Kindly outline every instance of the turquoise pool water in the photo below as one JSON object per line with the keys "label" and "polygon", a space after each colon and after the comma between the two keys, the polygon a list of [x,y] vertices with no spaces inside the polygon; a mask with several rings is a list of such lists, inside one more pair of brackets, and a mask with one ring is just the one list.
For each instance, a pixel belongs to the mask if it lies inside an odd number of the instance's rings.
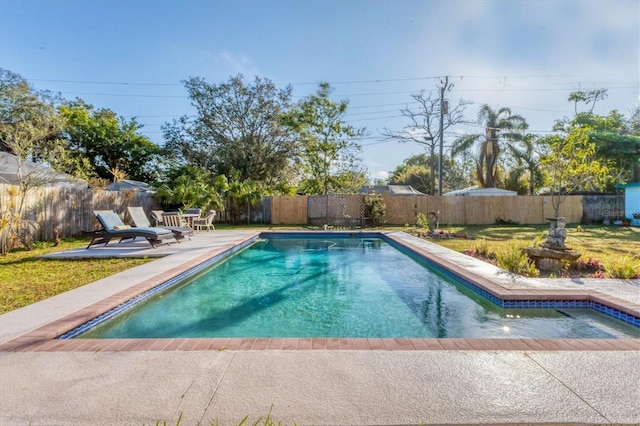
{"label": "turquoise pool water", "polygon": [[558,338],[605,338],[638,337],[638,329],[590,309],[502,309],[473,291],[430,269],[417,259],[407,255],[380,238],[279,238],[259,241],[194,278],[153,297],[84,333],[82,338],[242,337],[381,337]]}

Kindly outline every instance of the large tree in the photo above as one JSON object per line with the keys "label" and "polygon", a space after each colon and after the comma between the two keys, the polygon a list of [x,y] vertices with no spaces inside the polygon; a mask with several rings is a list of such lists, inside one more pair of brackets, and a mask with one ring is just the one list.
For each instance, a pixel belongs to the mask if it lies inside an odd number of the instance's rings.
{"label": "large tree", "polygon": [[594,117],[593,123],[597,128],[590,133],[590,138],[596,145],[596,151],[599,156],[610,160],[613,164],[612,169],[616,171],[615,183],[640,182],[640,105],[631,110],[631,117],[627,120],[615,111],[610,112],[608,117]]}
{"label": "large tree", "polygon": [[456,140],[452,150],[454,156],[463,151],[469,150],[473,145],[478,145],[478,157],[476,165],[477,180],[481,187],[489,188],[496,187],[498,181],[499,159],[505,150],[505,146],[517,143],[522,137],[520,132],[525,130],[528,126],[524,118],[511,112],[511,108],[503,107],[495,110],[485,103],[480,108],[477,119],[478,123],[483,126],[485,130],[484,134],[478,134],[466,135]]}
{"label": "large tree", "polygon": [[281,123],[296,133],[300,144],[300,159],[304,175],[302,185],[305,192],[315,194],[327,194],[331,192],[353,192],[366,182],[365,176],[366,172],[358,156],[360,148],[356,141],[357,137],[361,136],[365,133],[365,129],[359,129],[344,123],[343,118],[348,106],[348,101],[344,100],[336,102],[329,99],[332,89],[328,83],[322,82],[319,86],[317,92],[304,98],[293,108],[281,117]]}
{"label": "large tree", "polygon": [[55,145],[62,123],[55,110],[56,98],[47,92],[39,92],[33,89],[24,78],[17,74],[5,69],[0,68],[0,151],[6,151],[27,160],[46,161],[46,155],[50,146]]}
{"label": "large tree", "polygon": [[[423,146],[429,157],[428,165],[430,181],[428,185],[423,186],[424,189],[429,188],[428,194],[434,195],[436,191],[437,159],[436,149],[440,144],[441,132],[445,132],[451,127],[465,122],[463,114],[465,108],[470,102],[460,99],[455,106],[449,105],[441,96],[433,97],[431,92],[427,93],[421,91],[420,93],[411,95],[418,108],[412,108],[406,107],[401,110],[401,114],[408,119],[409,123],[400,132],[384,129],[382,135],[403,142],[412,142]],[[439,88],[443,94],[447,89],[447,85]],[[442,126],[439,125],[442,117]]]}
{"label": "large tree", "polygon": [[[158,177],[159,164],[162,160],[160,147],[144,136],[136,132],[141,128],[135,119],[127,120],[117,117],[115,113],[108,109],[96,109],[80,100],[76,100],[62,105],[58,109],[60,115],[66,120],[63,135],[67,145],[66,149],[71,160],[59,165],[67,168],[66,172],[78,175],[84,174],[97,176],[103,179],[113,180],[115,173],[125,174],[130,179],[144,181],[156,181]],[[85,158],[90,163],[90,171],[85,168],[86,164],[77,160]]]}
{"label": "large tree", "polygon": [[193,117],[183,117],[163,126],[165,147],[180,162],[209,170],[212,175],[224,175],[241,182],[249,179],[271,188],[290,176],[294,160],[297,153],[295,142],[290,133],[279,125],[279,117],[288,110],[291,102],[291,86],[279,90],[271,80],[256,77],[252,85],[245,83],[242,75],[237,75],[224,84],[211,84],[200,78],[192,78],[183,82],[197,114]]}

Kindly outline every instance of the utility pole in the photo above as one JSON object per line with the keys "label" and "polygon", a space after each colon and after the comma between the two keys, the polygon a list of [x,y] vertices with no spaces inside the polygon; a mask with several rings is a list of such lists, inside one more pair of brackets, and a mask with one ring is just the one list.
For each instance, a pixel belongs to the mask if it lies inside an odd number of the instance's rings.
{"label": "utility pole", "polygon": [[442,174],[443,152],[443,132],[444,128],[443,124],[444,116],[448,111],[448,104],[444,98],[444,94],[448,87],[448,76],[445,76],[445,79],[441,88],[440,93],[440,112],[439,135],[439,148],[438,171],[438,196],[442,196]]}

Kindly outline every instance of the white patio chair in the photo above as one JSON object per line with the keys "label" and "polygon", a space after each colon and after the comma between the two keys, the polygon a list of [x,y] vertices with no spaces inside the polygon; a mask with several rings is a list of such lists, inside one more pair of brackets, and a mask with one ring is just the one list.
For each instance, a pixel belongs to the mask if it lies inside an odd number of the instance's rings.
{"label": "white patio chair", "polygon": [[213,224],[213,220],[216,215],[216,210],[211,210],[207,212],[204,218],[198,218],[193,220],[193,228],[196,230],[200,230],[204,229],[209,230],[215,230],[215,226]]}

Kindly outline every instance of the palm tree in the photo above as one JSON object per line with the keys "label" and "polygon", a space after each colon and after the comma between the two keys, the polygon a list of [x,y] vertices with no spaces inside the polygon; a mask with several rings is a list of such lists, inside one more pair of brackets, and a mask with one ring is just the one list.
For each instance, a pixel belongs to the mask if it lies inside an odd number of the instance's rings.
{"label": "palm tree", "polygon": [[503,144],[509,146],[523,138],[518,131],[525,130],[528,126],[524,118],[519,115],[512,114],[510,109],[506,107],[494,110],[485,103],[478,112],[478,121],[485,129],[485,134],[466,135],[456,140],[453,145],[452,154],[454,156],[461,152],[466,151],[480,140],[479,155],[476,163],[478,184],[482,187],[489,188],[496,187],[498,176],[498,160],[503,150]]}
{"label": "palm tree", "polygon": [[165,204],[176,205],[180,205],[184,208],[198,207],[206,210],[211,209],[221,209],[223,205],[220,195],[216,189],[203,181],[195,179],[187,175],[180,175],[173,183],[173,187],[165,184],[158,188],[157,195]]}
{"label": "palm tree", "polygon": [[533,196],[536,182],[540,182],[542,178],[539,155],[535,150],[536,136],[531,134],[523,135],[521,142],[525,149],[520,149],[514,145],[509,145],[509,147],[518,164],[528,175],[528,194]]}
{"label": "palm tree", "polygon": [[230,210],[232,222],[235,224],[240,216],[240,211],[241,207],[247,207],[247,223],[250,223],[250,211],[251,207],[256,205],[262,198],[262,192],[257,184],[253,181],[249,179],[242,181],[230,181],[226,194],[228,200],[230,204]]}

